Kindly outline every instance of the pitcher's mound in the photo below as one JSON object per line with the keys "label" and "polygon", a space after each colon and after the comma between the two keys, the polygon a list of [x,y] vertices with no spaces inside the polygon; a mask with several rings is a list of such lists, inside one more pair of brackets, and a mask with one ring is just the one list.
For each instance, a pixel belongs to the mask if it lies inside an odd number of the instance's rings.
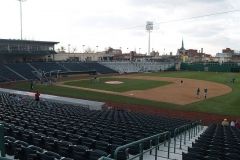
{"label": "pitcher's mound", "polygon": [[104,83],[109,84],[121,84],[125,82],[117,81],[107,81]]}

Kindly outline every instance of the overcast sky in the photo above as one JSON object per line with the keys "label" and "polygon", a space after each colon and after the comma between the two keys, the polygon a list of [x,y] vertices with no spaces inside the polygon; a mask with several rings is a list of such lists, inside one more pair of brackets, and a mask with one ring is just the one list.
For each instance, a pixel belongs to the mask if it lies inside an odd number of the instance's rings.
{"label": "overcast sky", "polygon": [[[24,39],[53,41],[57,41],[61,43],[56,47],[63,46],[66,48],[70,43],[72,48],[76,48],[80,52],[83,50],[82,45],[88,46],[94,49],[98,46],[98,50],[103,50],[107,47],[119,48],[122,47],[123,51],[132,50],[140,51],[144,54],[147,50],[148,36],[145,27],[146,21],[153,21],[154,25],[154,29],[151,35],[151,47],[163,54],[164,50],[168,54],[171,50],[175,55],[177,48],[181,47],[182,36],[187,49],[191,48],[200,50],[203,47],[205,52],[214,55],[222,50],[222,48],[229,47],[236,50],[240,50],[240,12],[236,12],[227,14],[201,18],[193,20],[175,22],[173,23],[158,23],[171,20],[191,17],[225,11],[240,9],[240,0],[83,0],[27,0],[23,5],[23,35]],[[20,39],[20,33],[19,2],[16,0],[0,0],[0,38],[15,39]]]}

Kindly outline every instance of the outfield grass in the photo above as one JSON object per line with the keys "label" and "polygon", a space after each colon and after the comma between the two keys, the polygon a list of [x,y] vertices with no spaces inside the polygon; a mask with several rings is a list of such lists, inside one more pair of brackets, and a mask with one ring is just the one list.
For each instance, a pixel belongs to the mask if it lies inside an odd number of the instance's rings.
{"label": "outfield grass", "polygon": [[[46,93],[56,95],[94,100],[116,102],[116,103],[129,104],[146,105],[154,107],[173,109],[191,111],[195,111],[211,113],[226,115],[240,116],[240,73],[225,73],[203,72],[168,72],[164,73],[160,73],[140,74],[150,76],[171,77],[178,77],[204,80],[222,83],[229,86],[233,89],[231,93],[218,97],[213,98],[198,102],[182,106],[168,103],[159,102],[128,97],[122,96],[112,95],[103,93],[99,93],[90,91],[81,90],[55,86],[49,86],[39,85],[35,86],[35,89],[39,89],[41,93]],[[14,88],[24,90],[29,90],[31,84],[22,82],[17,84]],[[231,84],[230,81],[233,77],[237,78],[236,84]]]}
{"label": "outfield grass", "polygon": [[[123,92],[135,90],[144,90],[158,87],[169,84],[171,83],[162,81],[146,80],[128,79],[126,78],[100,78],[96,79],[90,79],[75,81],[66,82],[63,84],[68,85],[80,87],[96,89],[103,90],[118,92]],[[109,81],[119,81],[124,83],[118,84],[108,84],[104,82],[108,82]]]}

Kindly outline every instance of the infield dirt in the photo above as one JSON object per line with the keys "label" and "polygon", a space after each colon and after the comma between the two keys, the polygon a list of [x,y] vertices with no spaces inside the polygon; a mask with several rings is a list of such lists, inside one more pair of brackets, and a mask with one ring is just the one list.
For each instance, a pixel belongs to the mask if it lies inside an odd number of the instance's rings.
{"label": "infield dirt", "polygon": [[[199,101],[204,100],[204,95],[203,91],[206,87],[208,90],[207,98],[210,98],[218,96],[224,95],[232,91],[232,89],[228,86],[223,84],[207,81],[190,79],[182,78],[158,77],[152,76],[143,76],[125,75],[123,76],[115,76],[115,78],[141,79],[144,80],[155,80],[171,82],[170,84],[163,86],[145,90],[137,90],[129,91],[121,93],[117,92],[107,91],[96,89],[91,89],[87,88],[64,85],[62,81],[56,85],[60,86],[79,89],[88,90],[92,91],[112,94],[117,95],[121,95],[130,97],[134,97],[142,99],[146,99],[155,101],[171,103],[180,105],[184,105],[192,103]],[[196,92],[198,87],[200,88],[201,92],[201,97],[199,98],[197,97]],[[181,85],[181,81],[182,79],[183,83]]]}
{"label": "infield dirt", "polygon": [[[180,105],[184,105],[199,101],[204,100],[204,89],[207,88],[208,90],[207,98],[210,98],[218,96],[224,95],[232,91],[232,89],[228,86],[223,84],[212,82],[200,80],[197,80],[182,78],[158,77],[146,76],[136,76],[134,77],[130,76],[124,78],[128,78],[142,79],[151,80],[156,80],[172,82],[171,84],[155,88],[142,91],[134,91],[124,92],[124,95],[132,96],[134,97],[152,100],[157,101],[172,103]],[[201,92],[201,96],[199,99],[196,94],[198,86],[200,88]],[[182,79],[183,83],[181,85],[181,81]]]}

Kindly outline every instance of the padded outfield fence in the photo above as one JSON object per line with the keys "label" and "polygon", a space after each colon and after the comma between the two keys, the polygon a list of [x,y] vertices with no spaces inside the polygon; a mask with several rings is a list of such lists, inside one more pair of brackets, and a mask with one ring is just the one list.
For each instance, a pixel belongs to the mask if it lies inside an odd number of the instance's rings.
{"label": "padded outfield fence", "polygon": [[181,63],[181,70],[196,71],[201,71],[218,72],[240,72],[240,63],[227,62],[225,63],[212,62],[208,62],[206,63]]}

